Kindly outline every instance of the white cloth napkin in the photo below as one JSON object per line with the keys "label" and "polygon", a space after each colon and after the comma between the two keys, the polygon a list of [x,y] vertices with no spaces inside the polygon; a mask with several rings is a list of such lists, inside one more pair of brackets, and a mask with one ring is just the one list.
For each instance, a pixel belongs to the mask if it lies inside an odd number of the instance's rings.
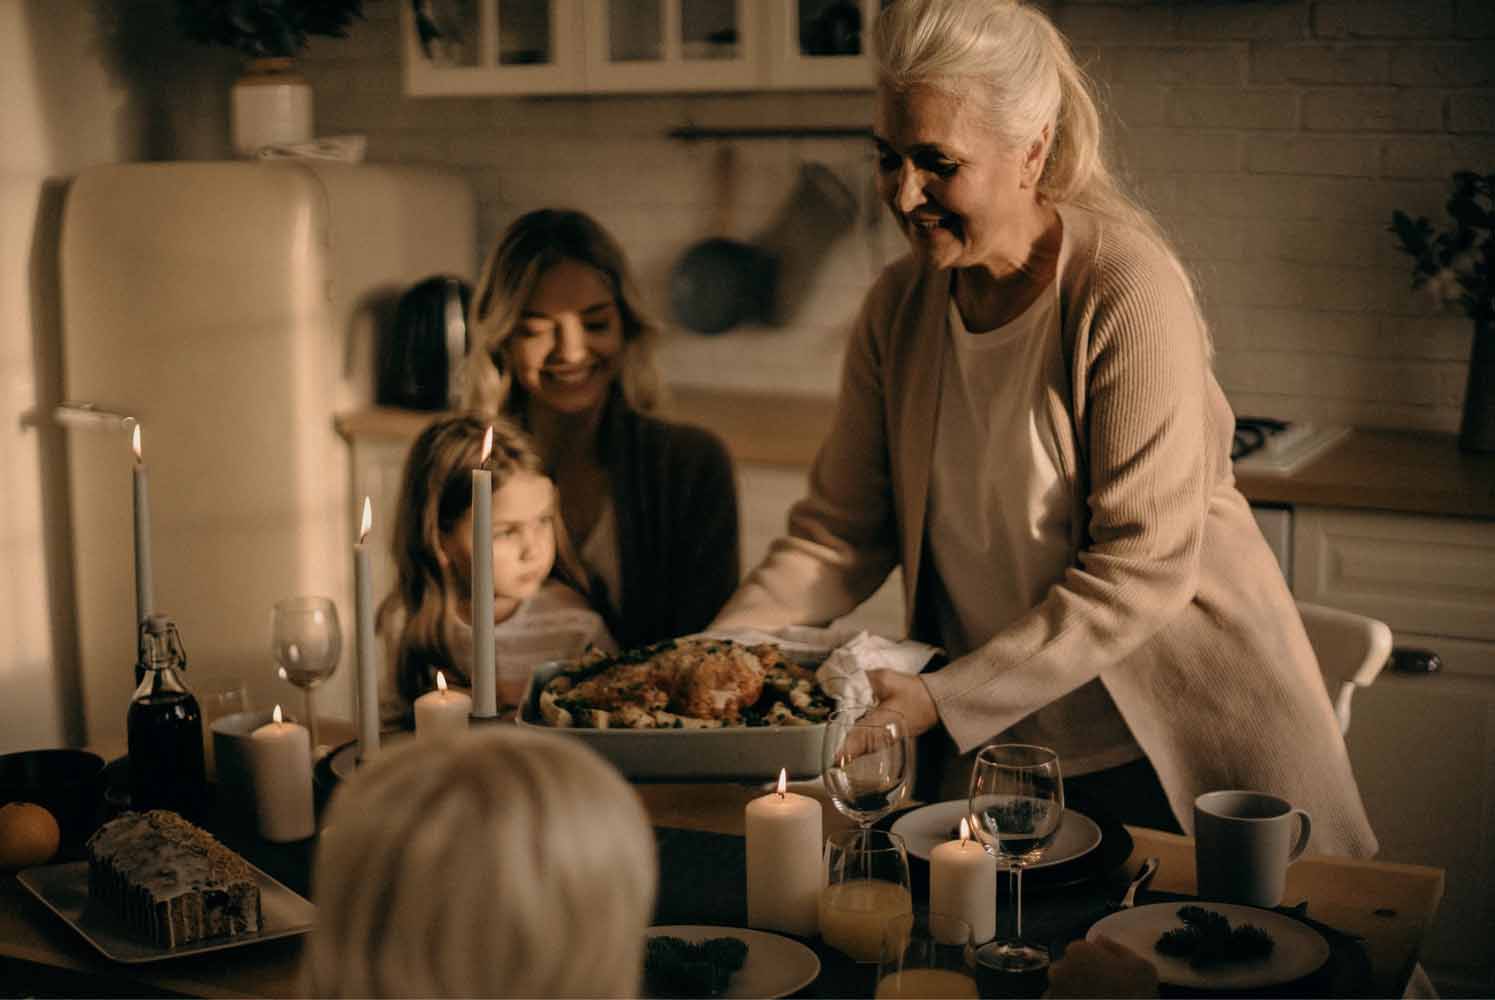
{"label": "white cloth napkin", "polygon": [[307,142],[271,144],[257,149],[256,156],[261,159],[316,159],[358,163],[364,160],[367,142],[366,135],[351,134],[318,138]]}
{"label": "white cloth napkin", "polygon": [[890,669],[908,675],[917,674],[938,651],[937,647],[911,640],[895,640],[854,629],[790,626],[772,631],[745,628],[713,630],[702,633],[703,637],[727,639],[747,644],[774,642],[791,658],[812,662],[820,661],[815,677],[822,689],[835,700],[839,709],[865,710],[876,703],[866,671],[876,669]]}

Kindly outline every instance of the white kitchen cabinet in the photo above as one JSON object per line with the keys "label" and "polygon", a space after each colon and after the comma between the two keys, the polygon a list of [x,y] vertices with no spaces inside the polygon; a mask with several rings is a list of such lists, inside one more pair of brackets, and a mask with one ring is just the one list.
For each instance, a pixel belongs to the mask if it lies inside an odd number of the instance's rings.
{"label": "white kitchen cabinet", "polygon": [[425,9],[441,36],[423,47],[416,13],[410,3],[400,4],[405,91],[410,96],[529,95],[581,93],[586,89],[584,19],[590,0],[432,0]]}
{"label": "white kitchen cabinet", "polygon": [[[400,5],[406,93],[413,96],[538,95],[766,90],[865,89],[873,85],[872,65],[867,49],[868,27],[887,0],[431,0],[418,16],[411,4]],[[422,44],[422,19],[441,36]]]}
{"label": "white kitchen cabinet", "polygon": [[1423,958],[1437,984],[1452,993],[1486,990],[1495,977],[1489,945],[1495,922],[1495,520],[1299,506],[1294,510],[1294,594],[1301,600],[1335,606],[1379,618],[1392,628],[1397,646],[1430,648],[1440,656],[1443,670],[1428,675],[1384,671],[1374,684],[1355,695],[1353,723],[1347,737],[1353,768],[1385,860],[1431,865],[1447,871],[1446,895],[1425,944]]}
{"label": "white kitchen cabinet", "polygon": [[761,23],[768,9],[756,0],[594,0],[586,6],[585,90],[595,93],[662,91],[717,91],[750,89],[760,84],[761,47],[766,36]]}

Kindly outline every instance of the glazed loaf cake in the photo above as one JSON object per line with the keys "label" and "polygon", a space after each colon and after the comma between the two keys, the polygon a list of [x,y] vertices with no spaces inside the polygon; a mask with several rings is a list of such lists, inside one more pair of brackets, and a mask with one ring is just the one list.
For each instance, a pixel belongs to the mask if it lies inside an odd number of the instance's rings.
{"label": "glazed loaf cake", "polygon": [[121,916],[130,928],[162,947],[175,947],[205,938],[256,933],[261,929],[260,888],[243,858],[173,811],[128,812],[102,826],[88,841],[89,897]]}

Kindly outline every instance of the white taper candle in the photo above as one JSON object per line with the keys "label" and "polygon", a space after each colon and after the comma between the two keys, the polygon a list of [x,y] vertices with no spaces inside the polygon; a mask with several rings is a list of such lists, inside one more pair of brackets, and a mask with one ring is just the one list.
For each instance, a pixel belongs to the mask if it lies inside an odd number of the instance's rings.
{"label": "white taper candle", "polygon": [[147,469],[143,460],[140,425],[136,422],[132,435],[132,448],[135,459],[133,470],[133,492],[135,583],[137,613],[135,625],[137,634],[140,625],[153,611],[153,576],[151,556],[150,513]]}
{"label": "white taper candle", "polygon": [[378,678],[370,557],[366,540],[372,526],[371,500],[366,496],[363,503],[360,532],[354,550],[356,601],[355,608],[356,620],[358,685],[359,759],[368,759],[378,752],[380,745]]}
{"label": "white taper candle", "polygon": [[[482,718],[491,718],[497,715],[494,620],[494,586],[492,556],[492,476],[486,468],[476,468],[472,474],[472,557],[471,612],[473,636],[473,670],[472,687],[474,703],[473,715]],[[492,451],[493,430],[490,425],[485,435],[479,465],[486,463]]]}

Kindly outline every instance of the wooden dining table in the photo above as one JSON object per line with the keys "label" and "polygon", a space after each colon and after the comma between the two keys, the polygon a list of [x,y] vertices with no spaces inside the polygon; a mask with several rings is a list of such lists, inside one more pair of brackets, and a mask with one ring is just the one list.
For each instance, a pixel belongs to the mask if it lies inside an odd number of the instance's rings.
{"label": "wooden dining table", "polygon": [[[283,997],[305,995],[298,976],[304,938],[292,937],[146,963],[122,964],[103,957],[75,930],[33,897],[11,873],[0,877],[0,989],[9,996],[102,995],[124,996]],[[1286,899],[1305,902],[1310,917],[1354,942],[1364,961],[1326,986],[1327,995],[1402,996],[1443,892],[1444,876],[1440,870],[1379,860],[1368,861],[1306,856],[1290,868]],[[732,783],[635,785],[653,821],[661,848],[660,922],[741,925],[743,911],[742,837],[746,802],[764,793],[764,787]],[[1147,856],[1161,859],[1152,891],[1190,896],[1194,890],[1193,844],[1189,837],[1127,826],[1132,842],[1130,857],[1107,878],[1086,889],[1085,904],[1101,908],[1118,898],[1128,876]],[[231,835],[216,832],[245,856],[295,890],[305,892],[316,839],[289,845],[271,845],[241,831]],[[821,974],[802,994],[810,996],[869,995],[872,983],[866,966],[856,967],[815,939],[806,940],[822,959]],[[849,825],[814,784],[797,789],[822,801],[827,832]],[[1046,904],[1041,894],[1025,898],[1025,913],[1041,914]],[[703,902],[687,904],[677,897],[687,894]]]}

